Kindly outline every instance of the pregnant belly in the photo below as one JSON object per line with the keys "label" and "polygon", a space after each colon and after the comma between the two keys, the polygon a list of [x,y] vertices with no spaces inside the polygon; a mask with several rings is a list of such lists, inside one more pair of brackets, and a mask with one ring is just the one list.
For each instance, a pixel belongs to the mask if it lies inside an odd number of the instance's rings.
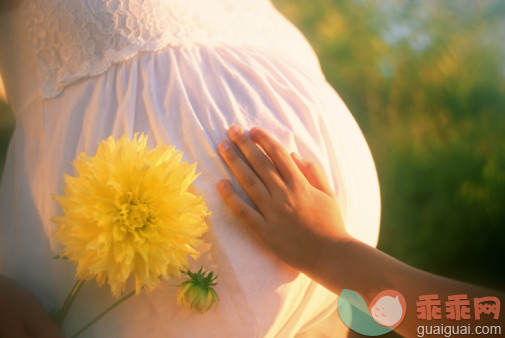
{"label": "pregnant belly", "polygon": [[[224,47],[194,47],[166,48],[160,52],[144,54],[112,67],[105,74],[81,81],[67,88],[59,97],[42,102],[39,110],[21,115],[10,148],[4,180],[9,183],[2,185],[2,212],[0,264],[0,272],[10,275],[36,291],[48,310],[63,299],[72,284],[74,269],[69,263],[50,261],[59,249],[51,236],[55,226],[49,219],[60,211],[51,194],[61,194],[64,174],[73,174],[72,161],[81,151],[93,156],[101,139],[139,132],[147,134],[150,147],[162,141],[184,152],[183,160],[197,163],[196,170],[201,173],[191,188],[206,199],[212,214],[209,220],[210,230],[199,249],[202,255],[193,265],[211,267],[221,278],[217,288],[222,301],[215,313],[197,317],[175,307],[176,288],[164,286],[149,295],[131,300],[94,328],[94,336],[132,336],[138,334],[202,336],[210,330],[224,335],[242,333],[243,337],[296,333],[301,327],[336,306],[336,296],[286,265],[257,243],[247,230],[226,207],[216,190],[216,181],[226,177],[236,183],[217,153],[217,146],[226,136],[226,129],[235,123],[246,129],[259,125],[280,141],[287,149],[319,164],[334,186],[350,233],[374,246],[377,240],[380,202],[375,168],[364,138],[348,110],[322,76],[310,76],[255,49]],[[83,314],[83,321],[112,301],[107,291],[89,283],[75,311]],[[67,324],[69,329],[79,326],[79,318]]]}

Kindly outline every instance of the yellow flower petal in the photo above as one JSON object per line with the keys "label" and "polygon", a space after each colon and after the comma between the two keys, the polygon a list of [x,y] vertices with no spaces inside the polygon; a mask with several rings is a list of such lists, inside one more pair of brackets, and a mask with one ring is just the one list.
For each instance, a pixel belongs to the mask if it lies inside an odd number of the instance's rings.
{"label": "yellow flower petal", "polygon": [[195,249],[200,243],[200,236],[208,230],[205,219],[210,213],[202,197],[189,192],[188,188],[198,175],[195,171],[197,165],[181,162],[182,154],[170,146],[158,145],[152,150],[147,150],[147,135],[135,134],[132,141],[124,135],[117,141],[110,137],[99,145],[95,157],[88,157],[82,152],[73,164],[77,173],[77,177],[65,176],[64,195],[54,196],[65,214],[52,219],[58,226],[54,234],[63,246],[63,255],[77,264],[77,276],[86,279],[96,279],[99,284],[108,283],[114,296],[118,297],[124,289],[126,282],[130,276],[134,276],[137,294],[144,287],[149,293],[162,280],[180,276],[180,271],[188,267],[188,256],[197,257],[199,252]]}

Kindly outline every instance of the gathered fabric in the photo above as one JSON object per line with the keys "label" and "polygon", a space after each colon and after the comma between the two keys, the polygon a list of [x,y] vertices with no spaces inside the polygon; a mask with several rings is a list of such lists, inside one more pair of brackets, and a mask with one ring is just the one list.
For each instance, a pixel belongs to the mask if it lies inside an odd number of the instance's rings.
{"label": "gathered fabric", "polygon": [[[190,264],[194,270],[203,265],[219,275],[216,289],[221,300],[216,310],[200,315],[176,306],[177,289],[165,283],[148,295],[144,294],[130,299],[93,326],[83,337],[229,337],[289,337],[311,329],[336,310],[337,296],[303,274],[286,265],[255,240],[247,228],[227,207],[216,190],[217,180],[230,179],[240,195],[252,204],[218,154],[217,145],[226,138],[226,130],[235,123],[246,130],[256,125],[270,133],[286,148],[319,165],[334,188],[349,234],[373,246],[377,244],[380,213],[379,185],[372,157],[362,133],[345,105],[323,76],[313,51],[300,33],[266,0],[167,1],[157,0],[24,0],[18,10],[0,16],[0,29],[10,33],[0,37],[0,68],[17,121],[16,128],[10,143],[0,189],[0,272],[34,291],[48,312],[62,302],[73,283],[75,267],[67,262],[50,260],[61,249],[52,236],[56,226],[50,218],[62,212],[52,195],[62,194],[63,174],[75,174],[71,163],[81,151],[92,157],[102,139],[142,132],[147,135],[150,148],[162,141],[184,152],[182,160],[194,163],[200,175],[193,183],[194,192],[204,197],[212,214],[208,220],[209,230],[198,250],[203,254]],[[65,333],[70,334],[112,302],[110,291],[89,281],[83,288],[64,327]],[[328,333],[329,337],[344,334],[339,329]]]}
{"label": "gathered fabric", "polygon": [[186,46],[198,44],[209,46],[225,43],[229,44],[252,45],[262,48],[274,49],[289,56],[294,50],[290,50],[292,42],[284,38],[289,32],[291,27],[278,19],[278,14],[268,1],[198,0],[106,0],[83,1],[79,0],[46,0],[32,1],[24,0],[16,12],[19,22],[24,22],[35,54],[39,72],[43,97],[50,98],[59,94],[65,86],[83,77],[104,73],[114,63],[121,62],[141,52],[156,51],[167,46]]}

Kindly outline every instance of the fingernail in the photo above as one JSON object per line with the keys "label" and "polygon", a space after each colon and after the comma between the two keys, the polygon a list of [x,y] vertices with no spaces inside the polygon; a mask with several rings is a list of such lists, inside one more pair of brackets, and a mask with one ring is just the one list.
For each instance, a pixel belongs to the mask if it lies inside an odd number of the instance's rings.
{"label": "fingernail", "polygon": [[219,145],[218,147],[219,151],[224,152],[229,150],[230,148],[230,146],[228,142],[226,141],[222,141]]}
{"label": "fingernail", "polygon": [[227,180],[223,179],[219,181],[218,182],[218,189],[222,190],[225,189],[226,185],[226,181]]}
{"label": "fingernail", "polygon": [[259,137],[259,132],[262,130],[258,127],[254,127],[250,129],[249,134],[254,140],[257,140],[258,135]]}
{"label": "fingernail", "polygon": [[229,130],[232,135],[235,135],[240,133],[241,132],[241,128],[237,126],[232,126]]}

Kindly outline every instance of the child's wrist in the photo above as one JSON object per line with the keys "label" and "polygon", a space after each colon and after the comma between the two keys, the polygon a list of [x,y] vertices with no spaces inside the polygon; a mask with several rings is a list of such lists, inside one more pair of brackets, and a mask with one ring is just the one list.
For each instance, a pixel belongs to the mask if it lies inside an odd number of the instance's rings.
{"label": "child's wrist", "polygon": [[310,275],[314,279],[325,279],[325,277],[337,270],[343,271],[348,270],[344,267],[348,263],[349,255],[353,243],[358,241],[346,233],[344,235],[336,237],[330,237],[324,238],[319,241],[319,247],[313,263],[307,270],[306,274]]}

